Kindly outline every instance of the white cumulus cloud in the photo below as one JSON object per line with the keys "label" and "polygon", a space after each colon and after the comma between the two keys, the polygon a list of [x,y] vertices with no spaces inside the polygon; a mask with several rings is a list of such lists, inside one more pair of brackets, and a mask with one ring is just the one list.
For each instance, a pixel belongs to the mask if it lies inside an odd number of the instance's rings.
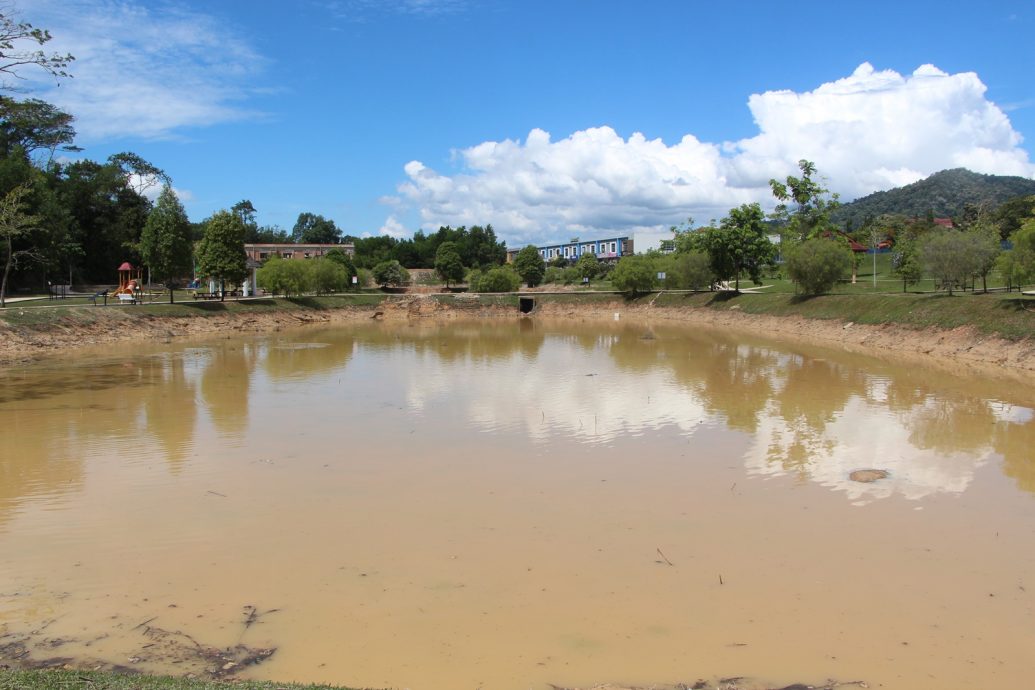
{"label": "white cumulus cloud", "polygon": [[51,78],[38,81],[41,97],[76,115],[76,130],[84,141],[136,136],[152,138],[168,137],[183,128],[234,121],[257,116],[239,104],[250,93],[246,85],[264,60],[229,28],[212,17],[171,5],[153,5],[129,1],[99,0],[35,0],[28,20],[51,31],[54,39],[46,45],[48,51],[75,55],[70,71],[75,77],[56,84]]}
{"label": "white cumulus cloud", "polygon": [[[393,216],[389,216],[379,230],[379,234],[386,235],[398,239],[411,236],[412,232],[406,229],[404,225]],[[363,236],[369,236],[368,232]]]}
{"label": "white cumulus cloud", "polygon": [[1004,111],[985,97],[986,88],[975,73],[948,74],[928,64],[906,76],[865,63],[847,77],[806,92],[774,91],[752,95],[747,102],[759,130],[758,135],[735,142],[704,142],[689,134],[673,145],[635,132],[626,139],[607,126],[581,130],[557,141],[543,130],[533,129],[523,141],[489,141],[455,152],[461,168],[443,173],[414,160],[405,166],[406,181],[398,187],[398,200],[419,211],[424,227],[491,223],[511,246],[562,240],[572,235],[635,234],[642,249],[690,215],[704,222],[724,215],[729,208],[754,200],[772,206],[768,180],[795,172],[798,159],[813,160],[831,188],[847,199],[912,182],[944,169],[963,166],[982,173],[1035,176],[1035,169]]}

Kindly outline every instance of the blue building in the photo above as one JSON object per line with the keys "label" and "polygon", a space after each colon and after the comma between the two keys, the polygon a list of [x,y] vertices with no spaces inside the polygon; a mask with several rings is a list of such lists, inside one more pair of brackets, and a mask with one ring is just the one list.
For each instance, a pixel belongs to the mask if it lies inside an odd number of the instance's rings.
{"label": "blue building", "polygon": [[[617,261],[620,257],[634,254],[634,246],[633,239],[629,237],[616,237],[611,238],[583,241],[576,237],[567,243],[541,246],[536,247],[545,261],[549,262],[557,257],[563,257],[572,263],[585,254],[594,255],[598,260]],[[508,250],[507,257],[508,263],[513,262],[514,258],[520,250]]]}

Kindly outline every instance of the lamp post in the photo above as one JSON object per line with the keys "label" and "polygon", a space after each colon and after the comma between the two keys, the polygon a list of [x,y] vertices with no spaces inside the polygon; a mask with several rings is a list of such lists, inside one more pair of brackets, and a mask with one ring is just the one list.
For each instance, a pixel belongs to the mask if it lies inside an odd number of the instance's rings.
{"label": "lamp post", "polygon": [[873,263],[872,279],[874,291],[876,291],[876,258],[877,250],[881,235],[880,231],[876,228],[871,228],[870,231],[869,236],[871,247],[873,254],[873,258],[872,265]]}

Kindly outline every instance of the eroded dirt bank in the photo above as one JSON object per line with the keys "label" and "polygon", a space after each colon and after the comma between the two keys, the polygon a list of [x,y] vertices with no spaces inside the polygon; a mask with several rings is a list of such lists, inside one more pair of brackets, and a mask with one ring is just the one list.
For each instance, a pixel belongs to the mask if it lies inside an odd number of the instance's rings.
{"label": "eroded dirt bank", "polygon": [[[119,342],[168,341],[175,338],[241,333],[263,333],[299,326],[373,319],[521,318],[515,306],[487,304],[475,299],[458,299],[455,304],[443,304],[428,296],[406,295],[372,306],[313,309],[303,307],[266,312],[225,312],[195,316],[161,316],[118,309],[93,310],[84,308],[83,313],[42,325],[10,325],[0,322],[0,365],[12,365],[81,348]],[[618,299],[611,303],[584,304],[540,302],[532,317],[590,320],[595,319],[656,319],[682,322],[767,337],[798,340],[841,347],[852,351],[920,358],[926,363],[1010,373],[1026,377],[1035,375],[1035,338],[1013,341],[987,336],[970,327],[920,330],[896,324],[868,325],[840,321],[751,314],[735,310],[632,306]]]}
{"label": "eroded dirt bank", "polygon": [[918,329],[896,324],[870,325],[834,320],[810,319],[794,316],[776,316],[745,313],[738,310],[720,310],[704,308],[627,307],[619,302],[609,306],[595,306],[587,309],[571,304],[544,304],[537,310],[538,314],[564,318],[612,318],[616,312],[623,318],[645,318],[670,320],[741,332],[761,337],[800,340],[816,344],[842,347],[852,351],[873,354],[888,354],[921,359],[928,364],[984,369],[1015,373],[1026,377],[1035,375],[1035,337],[1016,342],[983,334],[973,327],[949,329]]}

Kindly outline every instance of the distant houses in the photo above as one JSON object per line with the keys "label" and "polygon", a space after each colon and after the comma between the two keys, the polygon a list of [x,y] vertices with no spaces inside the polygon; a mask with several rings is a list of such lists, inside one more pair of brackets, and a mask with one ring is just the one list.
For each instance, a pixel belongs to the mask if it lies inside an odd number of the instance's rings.
{"label": "distant houses", "polygon": [[[609,238],[583,241],[578,238],[574,238],[567,243],[537,246],[537,249],[545,261],[549,262],[559,256],[572,262],[587,254],[595,256],[598,260],[611,261],[616,261],[621,257],[634,254],[634,243],[631,237],[613,237]],[[520,249],[515,249],[507,251],[507,262],[512,263]]]}

